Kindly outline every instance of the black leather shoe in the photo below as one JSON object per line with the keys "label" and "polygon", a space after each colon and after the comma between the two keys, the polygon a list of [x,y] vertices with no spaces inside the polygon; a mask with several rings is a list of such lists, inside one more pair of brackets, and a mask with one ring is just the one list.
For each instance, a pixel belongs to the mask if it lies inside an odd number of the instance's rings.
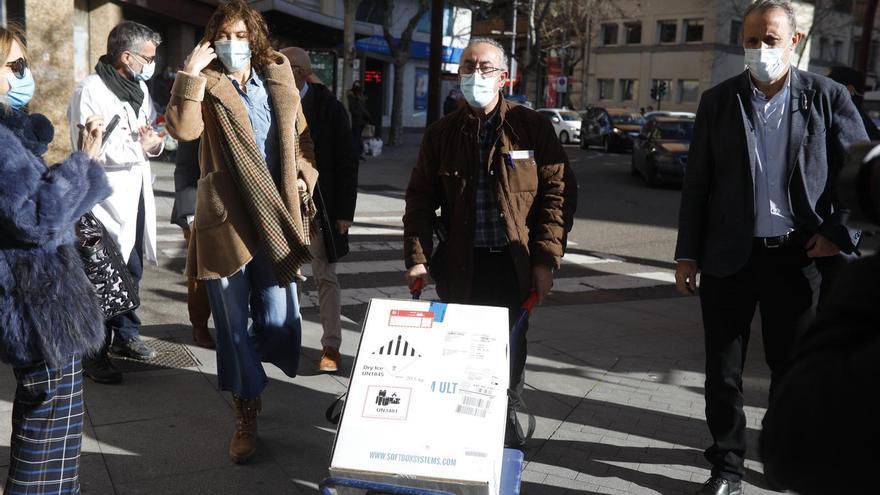
{"label": "black leather shoe", "polygon": [[697,491],[695,495],[743,495],[742,485],[740,481],[731,481],[718,477],[713,476],[707,480],[701,488]]}
{"label": "black leather shoe", "polygon": [[86,357],[82,359],[83,375],[97,383],[106,384],[118,384],[122,382],[122,373],[114,367],[107,354],[103,354],[92,358]]}

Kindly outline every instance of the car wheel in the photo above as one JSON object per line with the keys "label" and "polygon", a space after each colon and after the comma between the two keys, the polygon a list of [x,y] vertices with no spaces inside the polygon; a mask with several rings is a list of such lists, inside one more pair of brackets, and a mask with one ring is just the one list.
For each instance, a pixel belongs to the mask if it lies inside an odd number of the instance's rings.
{"label": "car wheel", "polygon": [[570,143],[570,139],[569,134],[565,131],[561,131],[559,136],[561,143],[566,145]]}
{"label": "car wheel", "polygon": [[603,137],[602,144],[603,151],[606,153],[611,153],[612,151],[612,147],[610,138],[607,135]]}

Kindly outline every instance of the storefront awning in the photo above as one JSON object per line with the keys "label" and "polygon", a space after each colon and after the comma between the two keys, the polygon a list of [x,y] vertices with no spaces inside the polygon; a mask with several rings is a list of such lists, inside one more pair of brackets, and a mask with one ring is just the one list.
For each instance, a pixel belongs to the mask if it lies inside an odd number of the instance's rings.
{"label": "storefront awning", "polygon": [[[373,53],[387,55],[391,55],[390,49],[384,38],[380,36],[371,36],[356,40],[355,45],[357,50],[367,53]],[[410,56],[417,59],[428,60],[430,52],[430,44],[413,40],[410,46]],[[459,62],[463,48],[443,46],[443,62],[456,64]]]}

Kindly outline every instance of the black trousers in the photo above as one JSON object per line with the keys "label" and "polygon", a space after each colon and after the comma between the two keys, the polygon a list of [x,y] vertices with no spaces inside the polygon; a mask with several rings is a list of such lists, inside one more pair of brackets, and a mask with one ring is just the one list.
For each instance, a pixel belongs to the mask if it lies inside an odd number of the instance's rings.
{"label": "black trousers", "polygon": [[761,327],[766,361],[771,371],[770,395],[798,335],[812,314],[813,296],[818,289],[818,275],[815,266],[802,247],[765,248],[756,243],[749,261],[739,272],[727,277],[716,277],[706,274],[701,275],[700,296],[705,335],[706,369],[705,393],[707,422],[714,442],[705,452],[706,459],[713,465],[712,475],[735,481],[743,478],[746,447],[746,418],[743,410],[742,375],[750,334],[751,323],[757,304],[760,308]]}
{"label": "black trousers", "polygon": [[[521,291],[511,255],[507,248],[502,249],[498,252],[492,253],[488,250],[476,248],[474,252],[474,266],[471,297],[468,304],[504,307],[508,308],[510,325],[512,326],[519,314],[522,303]],[[518,342],[510,344],[516,348],[516,355],[511,355],[510,370],[510,389],[521,392],[524,379],[524,370],[527,354],[527,347],[526,335],[528,328],[527,321],[519,335]]]}

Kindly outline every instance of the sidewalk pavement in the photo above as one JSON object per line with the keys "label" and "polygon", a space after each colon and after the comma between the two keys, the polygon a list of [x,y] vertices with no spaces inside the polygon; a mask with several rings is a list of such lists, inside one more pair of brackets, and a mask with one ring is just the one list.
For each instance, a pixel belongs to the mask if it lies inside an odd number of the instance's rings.
{"label": "sidewalk pavement", "polygon": [[[674,297],[671,286],[661,298],[621,300],[597,298],[594,304],[559,304],[537,308],[532,318],[524,400],[537,419],[537,431],[526,452],[522,491],[526,495],[587,494],[682,494],[694,492],[710,473],[701,453],[710,441],[704,421],[702,332],[697,298]],[[185,305],[185,285],[179,260],[147,268],[142,285],[142,333],[161,353],[155,363],[118,362],[127,373],[121,386],[98,385],[86,380],[86,421],[81,472],[84,494],[316,494],[318,482],[327,475],[335,429],[322,416],[327,405],[345,390],[356,349],[361,322],[344,317],[343,366],[339,374],[316,374],[315,361],[319,358],[321,329],[315,311],[304,311],[301,375],[292,380],[268,364],[270,383],[263,396],[263,412],[259,420],[259,452],[249,465],[235,466],[227,458],[227,444],[234,427],[231,397],[217,390],[215,353],[192,346]],[[764,364],[760,340],[753,337],[744,379],[749,444],[746,494],[767,493],[756,454],[757,439],[767,397],[769,372]],[[361,192],[383,184],[406,185],[419,137],[409,134],[404,145],[361,164]],[[4,478],[9,455],[10,414],[15,382],[10,369],[0,375],[0,464]],[[156,163],[160,226],[166,221],[172,196],[169,164]],[[359,205],[359,212],[382,210],[382,198]],[[162,228],[167,242],[174,242],[175,231]]]}

